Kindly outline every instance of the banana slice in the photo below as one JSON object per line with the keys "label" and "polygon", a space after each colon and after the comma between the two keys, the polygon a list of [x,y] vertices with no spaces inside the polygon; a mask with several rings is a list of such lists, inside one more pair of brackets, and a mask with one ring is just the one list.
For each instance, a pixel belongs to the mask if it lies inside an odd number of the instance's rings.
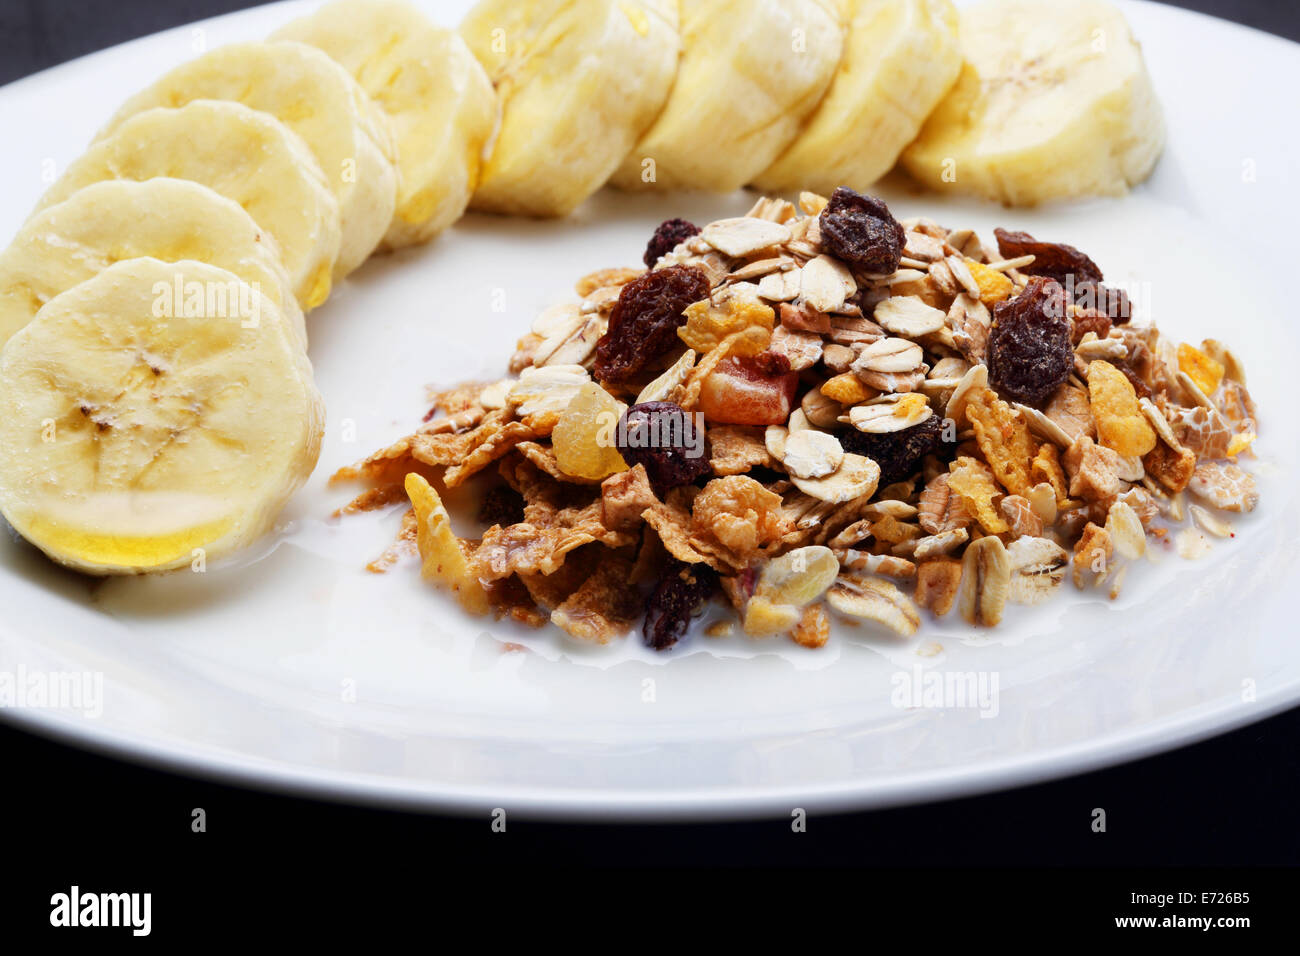
{"label": "banana slice", "polygon": [[33,321],[8,340],[0,362],[0,510],[18,532],[58,562],[98,575],[158,571],[209,561],[247,545],[269,529],[277,513],[314,468],[320,449],[324,410],[305,354],[293,344],[283,316],[272,302],[227,270],[196,262],[169,263],[146,258],[120,262],[45,304]]}
{"label": "banana slice", "polygon": [[45,302],[122,260],[151,256],[164,261],[195,260],[225,268],[259,290],[284,312],[298,346],[305,349],[306,339],[302,312],[292,294],[289,277],[281,263],[278,244],[235,202],[196,182],[158,177],[141,182],[114,180],[92,184],[30,218],[0,256],[0,346],[30,321]]}
{"label": "banana slice", "polygon": [[956,86],[926,123],[917,141],[904,152],[903,163],[914,177],[938,190],[977,195],[1009,204],[1030,205],[1046,201],[1101,195],[1119,195],[1149,175],[1164,145],[1165,131],[1161,110],[1138,45],[1122,15],[1106,2],[1087,0],[1049,6],[1017,0],[994,0],[962,10],[959,36],[967,63]]}
{"label": "banana slice", "polygon": [[73,162],[39,202],[38,211],[59,203],[92,183],[117,179],[142,181],[157,177],[174,177],[200,183],[241,205],[259,225],[276,238],[296,296],[304,308],[311,309],[323,303],[331,290],[331,276],[340,241],[339,208],[312,153],[298,136],[270,115],[230,101],[195,101],[181,108],[149,110],[127,119],[113,135],[94,144],[83,156]]}
{"label": "banana slice", "polygon": [[396,202],[397,179],[391,134],[384,116],[346,70],[317,48],[298,43],[240,43],[216,49],[175,69],[123,105],[99,137],[113,133],[127,118],[154,107],[179,107],[198,99],[235,101],[273,115],[302,137],[316,158],[339,204],[342,237],[333,278],[339,279],[359,266],[375,249],[391,222]]}
{"label": "banana slice", "polygon": [[344,67],[388,116],[393,135],[399,178],[396,211],[381,245],[393,249],[427,242],[462,216],[477,184],[485,148],[496,126],[499,109],[491,82],[458,33],[434,25],[405,0],[335,0],[308,17],[293,22],[272,35],[272,39],[298,41],[319,48]]}
{"label": "banana slice", "polygon": [[491,212],[540,216],[565,216],[603,185],[658,114],[666,100],[676,72],[679,48],[677,2],[670,0],[480,0],[463,22],[459,31],[492,80],[501,103],[502,117],[495,146],[470,207]]}
{"label": "banana slice", "polygon": [[818,105],[840,62],[845,28],[837,8],[826,0],[681,0],[680,9],[683,50],[675,82],[663,111],[618,168],[611,181],[623,189],[690,188],[727,192],[743,187],[766,168],[794,138],[803,119]]}
{"label": "banana slice", "polygon": [[753,185],[766,192],[777,193],[808,189],[828,195],[839,185],[865,190],[892,167],[901,152],[919,131],[926,118],[957,78],[962,59],[957,44],[957,15],[949,0],[851,0],[852,15],[840,69],[826,94],[787,150],[756,178]]}

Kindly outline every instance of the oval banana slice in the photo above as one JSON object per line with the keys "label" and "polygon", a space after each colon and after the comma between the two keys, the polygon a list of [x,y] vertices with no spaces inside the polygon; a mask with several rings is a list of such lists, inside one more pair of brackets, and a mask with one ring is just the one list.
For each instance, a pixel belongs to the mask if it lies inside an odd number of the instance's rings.
{"label": "oval banana slice", "polygon": [[99,136],[112,135],[128,118],[151,108],[181,106],[200,99],[235,101],[277,117],[302,138],[316,158],[339,205],[342,236],[333,276],[337,280],[357,268],[372,253],[389,227],[396,203],[397,179],[392,142],[387,120],[347,71],[319,49],[296,42],[232,44],[212,51],[171,71],[151,86],[125,102]]}
{"label": "oval banana slice", "polygon": [[677,69],[679,46],[677,0],[480,0],[462,23],[459,31],[494,83],[503,113],[496,143],[470,207],[496,213],[548,216],[565,216],[603,185],[658,114],[667,97]]}
{"label": "oval banana slice", "polygon": [[682,54],[675,82],[663,111],[624,160],[612,178],[612,184],[624,189],[689,188],[728,192],[743,187],[766,168],[794,138],[804,118],[818,105],[840,62],[845,29],[837,8],[828,0],[680,0]]}
{"label": "oval banana slice", "polygon": [[229,271],[197,262],[166,263],[148,258],[120,262],[48,302],[28,325],[9,340],[0,361],[0,510],[18,532],[58,562],[98,575],[158,571],[214,560],[249,543],[267,531],[280,509],[313,470],[320,450],[324,411],[306,355],[294,345],[277,306]]}
{"label": "oval banana slice", "polygon": [[1012,0],[992,0],[961,10],[960,43],[967,62],[954,89],[927,120],[918,138],[903,154],[904,167],[919,181],[940,191],[977,195],[1008,204],[1029,205],[1052,200],[1120,194],[1148,176],[1164,146],[1165,130],[1161,110],[1138,45],[1121,13],[1107,3],[1091,0],[1050,5]]}
{"label": "oval banana slice", "polygon": [[143,181],[113,180],[95,183],[31,217],[0,256],[0,346],[30,321],[45,302],[122,260],[149,257],[164,261],[195,260],[227,269],[264,294],[284,312],[298,347],[307,347],[303,316],[296,301],[275,240],[236,203],[201,184],[180,179],[156,178]]}
{"label": "oval banana slice", "polygon": [[436,26],[406,0],[334,0],[310,16],[294,21],[272,35],[271,39],[303,42],[320,49],[346,69],[390,119],[399,176],[396,210],[382,242],[384,248],[393,249],[427,242],[461,217],[478,182],[486,146],[496,126],[499,112],[495,91],[485,72],[457,32]]}
{"label": "oval banana slice", "polygon": [[233,102],[199,100],[178,109],[149,110],[127,119],[113,135],[94,144],[83,156],[73,162],[39,202],[38,211],[67,199],[75,192],[95,182],[118,179],[142,181],[157,177],[174,177],[201,183],[239,204],[276,239],[295,294],[305,310],[316,307],[327,299],[340,239],[338,206],[313,155],[300,137],[270,115]]}
{"label": "oval banana slice", "polygon": [[811,190],[828,195],[840,184],[864,190],[888,171],[957,77],[962,62],[957,43],[957,15],[949,0],[851,0],[849,30],[840,67],[824,98],[786,151],[753,181],[758,188],[770,193]]}

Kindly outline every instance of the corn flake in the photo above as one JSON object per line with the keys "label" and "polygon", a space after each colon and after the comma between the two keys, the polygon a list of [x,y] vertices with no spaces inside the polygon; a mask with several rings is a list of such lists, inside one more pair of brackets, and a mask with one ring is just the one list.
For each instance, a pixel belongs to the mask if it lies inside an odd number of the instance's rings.
{"label": "corn flake", "polygon": [[1142,456],[1154,449],[1157,437],[1141,410],[1134,387],[1124,374],[1108,362],[1096,360],[1088,365],[1088,381],[1091,409],[1096,422],[1098,442],[1123,457]]}

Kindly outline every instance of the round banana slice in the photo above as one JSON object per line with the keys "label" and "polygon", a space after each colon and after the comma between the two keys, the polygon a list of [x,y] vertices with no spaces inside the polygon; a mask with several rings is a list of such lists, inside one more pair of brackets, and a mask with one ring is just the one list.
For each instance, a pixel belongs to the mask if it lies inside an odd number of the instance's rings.
{"label": "round banana slice", "polygon": [[313,470],[320,450],[324,411],[306,355],[294,345],[277,306],[229,271],[197,262],[170,263],[144,258],[120,262],[48,302],[28,325],[9,340],[0,361],[0,510],[18,532],[57,562],[95,574],[135,573],[201,565],[246,545],[267,531],[282,507]]}
{"label": "round banana slice", "polygon": [[111,137],[98,141],[51,186],[37,207],[39,211],[63,201],[91,183],[118,179],[142,181],[158,177],[174,177],[200,183],[237,203],[277,241],[294,292],[304,309],[315,308],[327,299],[340,240],[338,206],[313,155],[300,137],[270,115],[233,102],[200,100],[178,109],[151,109],[126,120]]}
{"label": "round banana slice", "polygon": [[1107,3],[1091,0],[1049,5],[1014,0],[994,0],[963,9],[960,19],[960,43],[967,62],[954,89],[928,119],[918,139],[904,152],[903,163],[912,176],[934,189],[981,196],[1007,204],[1028,205],[1060,199],[1122,194],[1149,175],[1164,145],[1165,131],[1161,111],[1139,47],[1122,15]]}
{"label": "round banana slice", "polygon": [[383,248],[393,249],[427,242],[462,216],[477,185],[486,146],[496,126],[499,112],[495,92],[485,72],[457,32],[436,26],[405,0],[334,0],[310,16],[294,21],[272,35],[272,39],[304,42],[322,50],[347,70],[390,119],[399,176],[396,211],[383,240]]}
{"label": "round banana slice", "polygon": [[891,168],[904,148],[916,136],[927,116],[957,79],[962,59],[957,44],[957,15],[949,0],[850,0],[851,20],[840,69],[821,102],[787,150],[753,181],[757,188],[772,193],[808,189],[828,195],[839,185],[865,190]]}
{"label": "round banana slice", "polygon": [[396,201],[397,179],[391,135],[386,118],[346,70],[320,50],[297,42],[235,44],[214,50],[175,69],[125,103],[99,136],[111,135],[127,118],[154,107],[178,107],[199,99],[235,101],[273,115],[302,137],[316,158],[339,205],[342,237],[333,277],[337,280],[361,265],[381,241],[392,219]]}
{"label": "round banana slice", "polygon": [[820,101],[839,65],[846,29],[830,0],[680,0],[682,54],[675,82],[663,111],[624,160],[611,182],[624,189],[691,188],[728,192],[744,186],[765,169],[795,137],[802,121]]}
{"label": "round banana slice", "polygon": [[480,0],[463,22],[459,31],[494,83],[503,112],[496,142],[470,207],[491,212],[540,216],[565,216],[602,186],[662,109],[676,73],[679,46],[677,2],[670,0]]}
{"label": "round banana slice", "polygon": [[165,261],[196,260],[225,268],[267,296],[285,315],[298,347],[307,347],[302,311],[293,297],[289,277],[281,262],[278,243],[239,205],[197,182],[157,177],[146,181],[113,180],[95,183],[31,217],[0,256],[0,346],[27,324],[45,302],[122,260],[149,257]]}

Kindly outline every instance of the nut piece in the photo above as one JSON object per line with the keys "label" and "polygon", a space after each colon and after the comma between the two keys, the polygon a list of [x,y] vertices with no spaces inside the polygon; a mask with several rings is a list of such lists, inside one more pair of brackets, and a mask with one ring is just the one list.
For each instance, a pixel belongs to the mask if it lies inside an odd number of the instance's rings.
{"label": "nut piece", "polygon": [[839,468],[835,473],[824,477],[807,479],[791,474],[791,480],[797,488],[810,496],[832,504],[840,504],[871,495],[876,490],[880,476],[880,468],[872,459],[846,452]]}
{"label": "nut piece", "polygon": [[868,403],[852,407],[847,418],[854,428],[864,433],[883,434],[905,430],[925,422],[933,413],[925,397],[918,393],[883,396]]}
{"label": "nut piece", "polygon": [[827,593],[827,602],[837,611],[852,617],[878,622],[899,635],[908,636],[915,634],[920,625],[920,615],[912,601],[890,582],[877,578],[841,575]]}
{"label": "nut piece", "polygon": [[891,338],[887,337],[866,345],[851,367],[854,372],[906,373],[917,369],[923,362],[924,354],[920,345],[902,338]]}
{"label": "nut piece", "polygon": [[715,249],[731,257],[740,257],[787,242],[791,239],[790,229],[784,225],[766,220],[747,217],[739,217],[719,220],[706,225],[699,236]]}
{"label": "nut piece", "polygon": [[976,540],[968,546],[964,555],[960,596],[960,609],[962,616],[968,623],[990,627],[995,626],[1001,621],[1010,586],[1010,565],[1006,549],[997,537],[991,535]]}
{"label": "nut piece", "polygon": [[1014,541],[1006,548],[1011,574],[1007,599],[1017,604],[1030,605],[1040,603],[1052,594],[1063,582],[1069,555],[1065,549],[1050,539],[1039,537],[1022,537]]}
{"label": "nut piece", "polygon": [[917,581],[915,593],[916,602],[922,607],[928,608],[937,616],[946,615],[953,605],[958,594],[963,565],[957,559],[946,557],[937,557],[932,559],[922,561],[917,570]]}
{"label": "nut piece", "polygon": [[845,453],[839,441],[834,435],[812,429],[806,429],[789,434],[786,441],[782,461],[790,475],[803,479],[815,479],[834,474],[841,466]]}
{"label": "nut piece", "polygon": [[892,334],[914,338],[934,332],[944,327],[946,319],[945,313],[927,304],[914,294],[907,296],[893,296],[877,304],[874,311],[873,317],[876,322]]}

